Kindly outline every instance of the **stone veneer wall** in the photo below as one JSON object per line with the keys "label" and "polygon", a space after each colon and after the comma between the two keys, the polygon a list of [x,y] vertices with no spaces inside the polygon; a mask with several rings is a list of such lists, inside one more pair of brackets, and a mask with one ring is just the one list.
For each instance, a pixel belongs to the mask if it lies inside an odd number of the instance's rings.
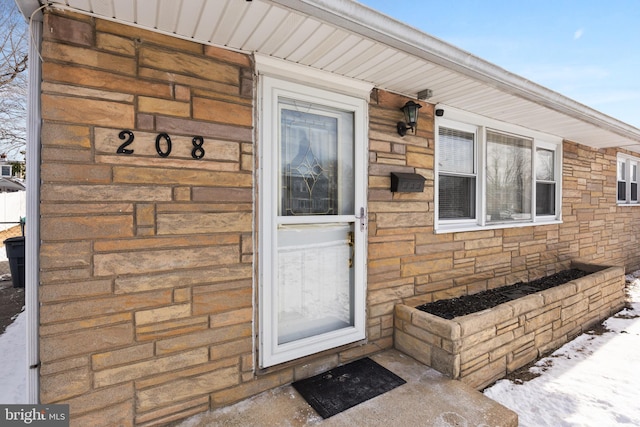
{"label": "stone veneer wall", "polygon": [[[396,348],[448,376],[466,383],[473,387],[481,389],[519,368],[568,342],[597,322],[610,316],[625,306],[624,267],[610,267],[556,287],[501,304],[491,309],[448,320],[419,310],[412,306],[397,304],[395,314],[395,344]],[[588,267],[576,266],[590,272]]]}
{"label": "stone veneer wall", "polygon": [[[252,63],[247,56],[72,13],[46,13],[43,46],[42,118],[41,259],[40,309],[41,399],[42,403],[69,403],[74,426],[162,424],[290,381],[291,371],[254,380],[253,327],[253,86]],[[156,153],[155,139],[163,131],[172,139],[172,152],[165,159]],[[124,141],[117,135],[126,128],[134,133],[131,156],[115,152]],[[201,160],[192,159],[192,137],[203,136],[205,155]],[[166,151],[166,141],[161,139],[161,149]]]}
{"label": "stone veneer wall", "polygon": [[[43,42],[40,289],[41,401],[70,403],[73,425],[155,425],[227,404],[393,346],[394,306],[409,298],[436,299],[470,293],[561,270],[573,257],[638,268],[637,241],[640,208],[618,208],[615,204],[615,152],[598,152],[569,142],[564,144],[564,224],[439,235],[433,234],[433,105],[423,104],[417,135],[398,136],[395,127],[407,98],[374,89],[370,103],[367,341],[260,371],[256,366],[256,294],[254,249],[256,232],[254,134],[254,80],[250,56],[67,12],[46,12]],[[391,194],[389,172],[418,172],[427,178],[424,193]],[[171,136],[174,149],[167,158],[157,156],[154,139],[163,131]],[[131,156],[115,153],[123,141],[117,135],[125,128],[135,133]],[[192,137],[204,137],[205,158],[192,159]]]}
{"label": "stone veneer wall", "polygon": [[[418,134],[399,137],[393,129],[399,117],[396,112],[409,99],[374,89],[370,109],[369,226],[368,281],[371,296],[370,308],[377,313],[389,313],[395,304],[414,297],[423,302],[456,297],[523,281],[533,280],[568,268],[573,259],[595,264],[624,266],[629,270],[640,269],[640,206],[616,206],[616,150],[596,150],[568,141],[563,143],[562,212],[563,223],[477,231],[434,234],[434,140],[433,105],[421,109]],[[426,178],[424,193],[393,193],[389,191],[389,172],[418,172]]]}
{"label": "stone veneer wall", "polygon": [[[69,12],[46,12],[43,43],[40,288],[40,396],[42,403],[69,403],[72,425],[158,426],[208,409],[223,406],[267,390],[302,379],[393,345],[393,310],[369,312],[368,340],[264,370],[257,368],[257,288],[254,249],[256,236],[254,134],[254,83],[251,57]],[[165,131],[172,140],[172,152],[165,158],[156,153],[156,137]],[[133,132],[132,154],[117,154],[117,149],[126,141],[118,136],[125,128]],[[202,159],[192,159],[193,136],[203,136],[205,153]],[[167,141],[160,137],[160,150],[167,151]],[[386,298],[373,292],[373,299]]]}

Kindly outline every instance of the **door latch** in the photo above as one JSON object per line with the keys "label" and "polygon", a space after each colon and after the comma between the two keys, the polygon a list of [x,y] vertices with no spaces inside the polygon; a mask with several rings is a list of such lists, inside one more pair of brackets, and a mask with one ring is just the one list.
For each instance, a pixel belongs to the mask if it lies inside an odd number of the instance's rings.
{"label": "door latch", "polygon": [[364,207],[361,207],[360,210],[360,214],[358,217],[356,214],[356,218],[359,219],[360,225],[360,230],[362,233],[365,229],[367,221],[367,215],[366,215]]}

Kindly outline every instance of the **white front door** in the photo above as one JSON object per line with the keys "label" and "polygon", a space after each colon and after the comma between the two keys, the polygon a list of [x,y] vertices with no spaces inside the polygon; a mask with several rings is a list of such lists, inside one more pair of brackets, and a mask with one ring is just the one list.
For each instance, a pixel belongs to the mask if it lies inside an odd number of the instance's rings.
{"label": "white front door", "polygon": [[260,316],[261,322],[261,366],[269,366],[363,339],[365,335],[365,211],[364,200],[366,156],[364,150],[364,100],[266,77],[263,81],[263,126],[266,130],[261,168],[262,247],[260,260],[262,268]]}

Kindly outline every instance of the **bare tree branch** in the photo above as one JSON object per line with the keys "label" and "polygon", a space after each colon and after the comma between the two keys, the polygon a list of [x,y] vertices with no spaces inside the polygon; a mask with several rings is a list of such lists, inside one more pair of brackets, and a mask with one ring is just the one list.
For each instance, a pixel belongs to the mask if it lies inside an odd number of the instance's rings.
{"label": "bare tree branch", "polygon": [[17,9],[14,0],[0,0],[0,153],[7,153],[10,158],[18,159],[18,155],[23,155],[26,144],[26,119],[27,79],[26,72],[28,64],[28,28],[26,22]]}

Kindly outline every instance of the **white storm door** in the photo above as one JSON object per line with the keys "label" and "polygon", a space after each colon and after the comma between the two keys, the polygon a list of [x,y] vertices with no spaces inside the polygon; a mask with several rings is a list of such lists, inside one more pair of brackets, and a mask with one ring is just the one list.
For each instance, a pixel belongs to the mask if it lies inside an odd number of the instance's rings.
{"label": "white storm door", "polygon": [[365,278],[364,167],[365,157],[362,131],[357,125],[363,112],[361,100],[291,83],[280,89],[279,80],[265,78],[264,84],[269,90],[265,107],[271,107],[271,114],[264,114],[271,122],[271,144],[264,152],[262,169],[264,176],[263,185],[269,187],[262,205],[264,214],[263,279],[261,291],[261,366],[270,366],[364,339],[365,309]]}

